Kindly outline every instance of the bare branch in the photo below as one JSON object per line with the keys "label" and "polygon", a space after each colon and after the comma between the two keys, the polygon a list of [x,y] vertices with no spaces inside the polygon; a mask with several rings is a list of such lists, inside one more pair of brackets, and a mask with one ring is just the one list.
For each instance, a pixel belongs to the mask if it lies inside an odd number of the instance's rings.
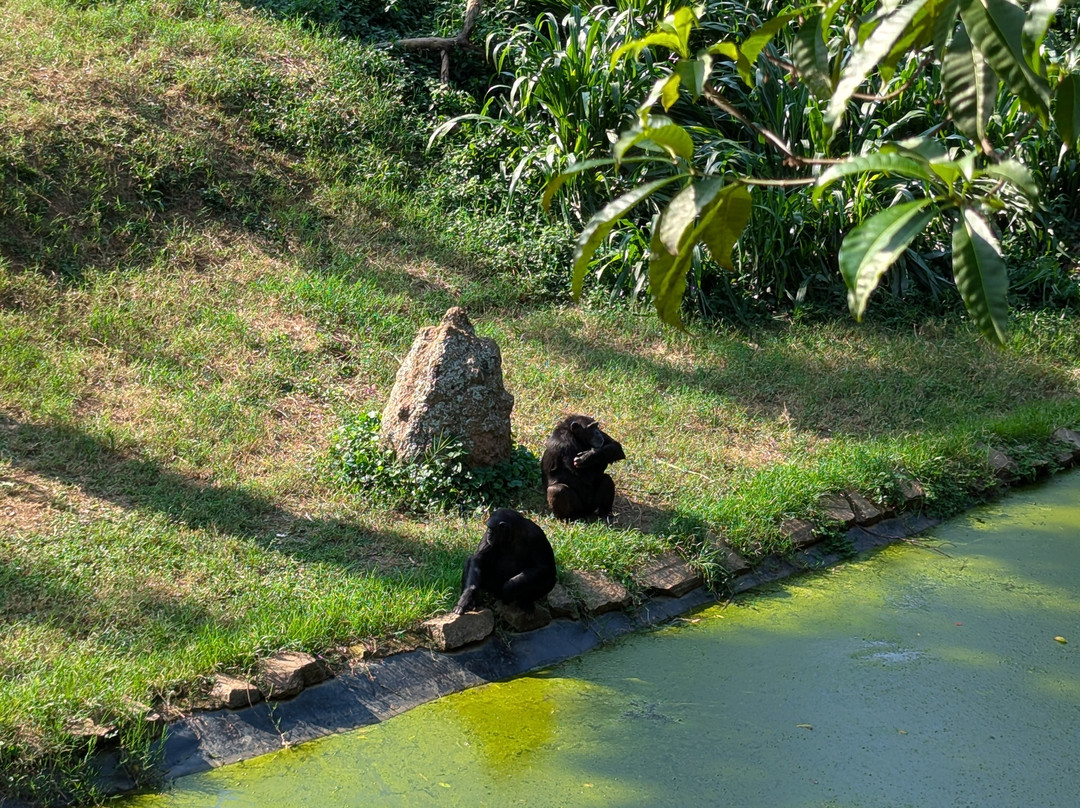
{"label": "bare branch", "polygon": [[916,79],[935,59],[932,54],[925,57],[914,72],[899,88],[883,95],[856,93],[852,93],[852,99],[871,102],[883,102],[897,97],[910,88]]}
{"label": "bare branch", "polygon": [[378,43],[382,46],[395,48],[411,52],[430,50],[446,51],[467,45],[467,43],[460,40],[458,35],[454,37],[423,37],[398,40],[392,42]]}
{"label": "bare branch", "polygon": [[440,78],[443,83],[449,83],[450,63],[450,52],[455,49],[467,49],[473,47],[469,40],[483,4],[483,0],[468,0],[461,31],[453,37],[418,37],[380,43],[376,47],[395,48],[409,52],[432,51],[441,51],[441,67]]}
{"label": "bare branch", "polygon": [[474,26],[482,8],[482,0],[468,0],[463,22],[462,29],[458,36],[463,41],[468,40],[471,35]]}
{"label": "bare branch", "polygon": [[766,179],[747,177],[739,177],[739,181],[744,184],[749,185],[775,187],[792,187],[810,185],[816,182],[816,178],[812,177],[781,179]]}
{"label": "bare branch", "polygon": [[736,108],[719,92],[708,82],[702,89],[702,95],[711,103],[725,113],[730,115],[745,126],[761,136],[785,156],[784,163],[789,166],[798,167],[817,165],[829,165],[842,162],[842,160],[827,158],[806,158],[796,154],[785,140],[775,133],[752,120]]}

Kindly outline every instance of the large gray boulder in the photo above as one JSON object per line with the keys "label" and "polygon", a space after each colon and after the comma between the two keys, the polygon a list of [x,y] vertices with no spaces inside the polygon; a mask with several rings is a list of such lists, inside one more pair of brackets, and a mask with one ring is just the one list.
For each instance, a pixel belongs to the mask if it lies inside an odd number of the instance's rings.
{"label": "large gray boulder", "polygon": [[464,309],[455,306],[446,312],[439,325],[421,329],[399,370],[388,402],[383,412],[380,439],[383,446],[392,449],[400,460],[410,460],[423,453],[438,435],[460,438],[468,455],[467,462],[472,466],[491,466],[509,458],[512,450],[510,416],[514,401],[503,385],[500,350],[493,339],[477,337]]}

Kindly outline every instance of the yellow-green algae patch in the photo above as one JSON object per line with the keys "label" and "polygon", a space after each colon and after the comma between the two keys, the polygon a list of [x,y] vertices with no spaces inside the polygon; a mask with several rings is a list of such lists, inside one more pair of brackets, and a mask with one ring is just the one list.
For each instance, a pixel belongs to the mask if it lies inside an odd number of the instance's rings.
{"label": "yellow-green algae patch", "polygon": [[1080,474],[1072,474],[971,513],[936,530],[921,546],[895,545],[866,559],[760,590],[728,606],[712,607],[661,631],[631,637],[546,672],[444,698],[374,727],[179,781],[168,794],[133,799],[130,806],[360,806],[375,805],[712,806],[1068,806],[1078,805],[1076,770],[1080,747]]}

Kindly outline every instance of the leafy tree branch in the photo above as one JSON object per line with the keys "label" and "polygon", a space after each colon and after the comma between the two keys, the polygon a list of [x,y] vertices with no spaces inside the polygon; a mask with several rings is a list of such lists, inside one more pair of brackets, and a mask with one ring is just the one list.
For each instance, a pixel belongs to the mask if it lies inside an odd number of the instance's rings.
{"label": "leafy tree branch", "polygon": [[[1075,148],[1080,132],[1080,97],[1076,78],[1061,61],[1049,58],[1043,45],[1060,0],[1035,0],[1025,8],[1010,0],[914,0],[874,3],[866,14],[845,13],[843,0],[786,9],[738,37],[691,49],[700,21],[696,10],[681,7],[652,32],[623,44],[612,57],[612,64],[653,51],[670,52],[669,67],[638,107],[638,120],[618,137],[608,169],[618,169],[632,149],[644,152],[643,160],[667,164],[666,177],[639,185],[596,213],[583,229],[575,249],[573,292],[577,295],[594,252],[632,208],[672,185],[679,189],[661,208],[653,226],[649,257],[649,287],[655,307],[664,321],[680,326],[679,301],[686,287],[685,275],[694,251],[703,247],[724,267],[751,216],[751,187],[813,185],[816,200],[825,192],[848,194],[848,180],[862,188],[885,179],[904,192],[879,212],[855,217],[838,258],[852,314],[861,320],[869,297],[888,270],[922,232],[935,223],[951,231],[952,274],[971,319],[987,338],[1000,343],[1006,338],[1008,277],[996,227],[1007,209],[1014,218],[1030,216],[1040,192],[1017,147],[1033,128],[1061,138],[1064,150]],[[781,134],[755,120],[754,93],[764,87],[758,60],[778,66],[809,92],[829,144],[840,144],[856,104],[886,104],[908,93],[921,75],[932,69],[941,73],[936,97],[922,115],[939,108],[941,118],[912,137],[879,142],[871,152],[805,156]],[[702,101],[739,123],[771,147],[779,165],[808,175],[785,179],[754,176],[702,159],[691,130],[653,110],[659,105],[667,113],[681,100]],[[1018,105],[1023,121],[1011,134],[991,126],[991,116],[1003,100]],[[575,168],[551,181],[544,198],[546,206]],[[724,91],[736,77],[750,92],[738,101]],[[1018,210],[1008,202],[1017,194],[1027,202]],[[867,84],[880,90],[864,93]]]}

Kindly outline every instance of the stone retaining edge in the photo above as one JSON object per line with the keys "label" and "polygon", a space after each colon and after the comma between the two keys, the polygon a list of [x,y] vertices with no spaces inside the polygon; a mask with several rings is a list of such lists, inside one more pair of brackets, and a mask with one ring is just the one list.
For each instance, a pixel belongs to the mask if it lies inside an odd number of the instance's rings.
{"label": "stone retaining edge", "polygon": [[[482,684],[502,680],[570,659],[626,634],[657,625],[696,609],[719,602],[718,596],[702,585],[679,598],[655,596],[631,611],[609,612],[579,620],[560,618],[539,629],[519,634],[495,634],[478,644],[448,653],[422,649],[357,663],[352,670],[305,689],[293,698],[260,703],[240,709],[195,713],[169,725],[160,748],[159,775],[167,781],[271,753],[296,744],[378,723],[429,701]],[[851,557],[816,545],[785,558],[766,558],[756,568],[730,581],[733,595],[804,572],[824,569]],[[939,522],[924,516],[908,514],[878,523],[872,528],[852,527],[846,534],[857,552],[864,553],[919,533]],[[132,791],[137,786],[118,764],[115,750],[100,759],[101,787],[111,795]]]}
{"label": "stone retaining edge", "polygon": [[[296,744],[378,723],[429,701],[482,684],[502,680],[575,657],[623,635],[657,625],[692,610],[719,602],[718,596],[702,585],[679,598],[655,595],[631,611],[617,611],[576,619],[558,618],[544,627],[518,634],[493,634],[484,641],[456,651],[415,650],[356,663],[350,671],[303,690],[293,698],[260,703],[240,709],[195,713],[168,725],[159,747],[158,774],[167,781],[270,753]],[[784,557],[770,556],[728,582],[729,593],[736,594],[801,573],[824,569],[850,558],[851,553],[832,550],[818,543]],[[844,536],[858,555],[921,533],[941,521],[907,511],[895,517],[848,528]],[[100,786],[108,795],[133,791],[137,786],[120,764],[117,749],[99,755]],[[1057,457],[1062,472],[1080,460],[1080,434],[1062,428],[1052,435],[1073,455],[1069,464]],[[1003,467],[998,475],[1004,489],[1016,479]]]}

